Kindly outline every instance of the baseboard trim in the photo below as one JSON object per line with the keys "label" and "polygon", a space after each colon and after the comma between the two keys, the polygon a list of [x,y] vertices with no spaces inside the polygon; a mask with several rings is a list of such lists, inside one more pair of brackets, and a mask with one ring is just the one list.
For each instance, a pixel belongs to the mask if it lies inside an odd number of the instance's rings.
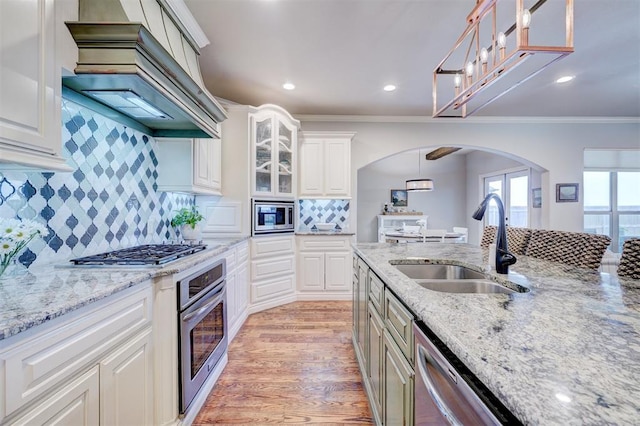
{"label": "baseboard trim", "polygon": [[297,301],[297,296],[294,292],[293,294],[287,294],[287,295],[253,304],[249,308],[248,313],[251,314],[259,312]]}
{"label": "baseboard trim", "polygon": [[234,325],[229,330],[229,343],[231,343],[239,331],[242,327],[248,317],[249,313],[248,309],[245,309],[236,321]]}
{"label": "baseboard trim", "polygon": [[298,301],[348,301],[352,300],[352,293],[338,292],[297,292],[296,296]]}

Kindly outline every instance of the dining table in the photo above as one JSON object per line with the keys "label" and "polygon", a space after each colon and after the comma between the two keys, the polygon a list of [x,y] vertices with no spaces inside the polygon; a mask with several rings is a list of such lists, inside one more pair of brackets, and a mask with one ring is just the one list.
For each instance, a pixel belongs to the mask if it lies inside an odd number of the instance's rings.
{"label": "dining table", "polygon": [[[395,231],[390,231],[385,233],[386,241],[389,242],[430,242],[428,243],[437,242],[442,242],[442,238],[438,236],[424,236],[419,232]],[[464,233],[447,232],[444,236],[444,243],[456,243],[464,241]]]}

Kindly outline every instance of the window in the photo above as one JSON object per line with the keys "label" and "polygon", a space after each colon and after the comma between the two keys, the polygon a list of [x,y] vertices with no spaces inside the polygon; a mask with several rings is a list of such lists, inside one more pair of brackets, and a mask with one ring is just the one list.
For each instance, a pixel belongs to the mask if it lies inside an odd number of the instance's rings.
{"label": "window", "polygon": [[634,171],[585,171],[583,179],[584,185],[584,232],[607,235],[612,238],[611,250],[615,252],[621,252],[622,246],[627,239],[640,237],[640,185],[640,172]]}
{"label": "window", "polygon": [[[511,226],[520,227],[527,227],[529,215],[529,169],[520,171],[484,177],[484,187],[485,196],[490,193],[495,193],[502,199],[505,209],[506,223]],[[496,203],[489,203],[485,216],[487,225],[498,225],[499,218]]]}

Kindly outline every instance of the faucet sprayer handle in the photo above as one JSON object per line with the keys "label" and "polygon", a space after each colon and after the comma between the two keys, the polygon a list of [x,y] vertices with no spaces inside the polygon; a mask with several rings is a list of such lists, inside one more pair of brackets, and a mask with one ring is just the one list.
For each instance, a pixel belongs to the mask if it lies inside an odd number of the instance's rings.
{"label": "faucet sprayer handle", "polygon": [[498,257],[500,258],[500,262],[504,265],[511,265],[515,264],[517,260],[516,256],[509,252],[504,250],[498,249]]}

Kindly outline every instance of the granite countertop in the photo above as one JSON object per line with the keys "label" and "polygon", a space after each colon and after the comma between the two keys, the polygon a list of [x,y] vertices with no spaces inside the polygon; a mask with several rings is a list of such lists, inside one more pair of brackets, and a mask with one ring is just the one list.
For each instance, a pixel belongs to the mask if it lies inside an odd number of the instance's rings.
{"label": "granite countertop", "polygon": [[161,266],[88,266],[54,265],[30,269],[26,273],[0,283],[0,341],[70,312],[125,289],[159,276],[171,275],[197,265],[205,259],[219,255],[248,238],[205,240],[208,249]]}
{"label": "granite countertop", "polygon": [[407,263],[427,259],[426,263],[453,263],[483,270],[488,258],[487,250],[466,244],[354,244],[355,250],[403,301],[523,423],[545,425],[620,424],[637,424],[640,417],[640,281],[619,279],[615,276],[522,256],[506,276],[488,272],[495,281],[507,280],[531,289],[528,293],[504,294],[464,294],[442,293],[424,289],[388,263],[392,260],[403,260]]}

